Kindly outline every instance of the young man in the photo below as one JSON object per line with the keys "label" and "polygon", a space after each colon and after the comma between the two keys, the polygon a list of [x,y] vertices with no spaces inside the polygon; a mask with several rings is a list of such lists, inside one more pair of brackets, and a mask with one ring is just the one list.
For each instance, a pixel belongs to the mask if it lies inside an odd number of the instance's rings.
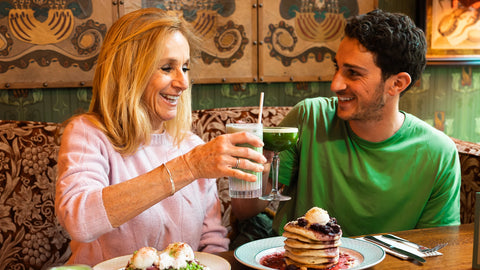
{"label": "young man", "polygon": [[[342,225],[344,236],[350,236],[418,228],[460,224],[459,210],[460,164],[455,144],[444,134],[410,114],[399,110],[399,99],[419,78],[426,64],[426,41],[423,33],[407,16],[377,10],[349,19],[345,33],[335,58],[337,69],[331,84],[331,89],[337,97],[327,98],[320,97],[305,100],[296,105],[283,121],[281,126],[297,126],[299,130],[299,139],[296,147],[281,153],[280,182],[286,185],[284,192],[293,198],[289,201],[281,203],[274,220],[274,229],[280,234],[285,223],[302,215],[314,205],[323,208]],[[232,201],[234,214],[242,218],[250,217],[265,208],[265,203],[259,200],[236,200]]]}

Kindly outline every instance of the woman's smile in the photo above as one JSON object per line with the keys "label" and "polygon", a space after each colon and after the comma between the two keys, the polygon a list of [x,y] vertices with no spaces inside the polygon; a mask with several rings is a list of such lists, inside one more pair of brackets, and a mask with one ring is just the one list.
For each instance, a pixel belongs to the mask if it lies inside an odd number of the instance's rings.
{"label": "woman's smile", "polygon": [[173,95],[163,94],[160,93],[160,96],[168,103],[172,105],[176,106],[178,102],[178,100],[180,97],[181,93],[177,95]]}

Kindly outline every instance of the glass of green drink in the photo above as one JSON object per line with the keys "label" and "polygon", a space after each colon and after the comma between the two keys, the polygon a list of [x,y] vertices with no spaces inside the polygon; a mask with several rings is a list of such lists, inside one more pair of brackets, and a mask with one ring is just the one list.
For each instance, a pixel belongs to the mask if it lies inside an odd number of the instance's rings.
{"label": "glass of green drink", "polygon": [[272,170],[273,184],[272,189],[268,195],[262,196],[259,198],[263,200],[274,201],[284,201],[292,199],[288,196],[286,196],[281,194],[278,188],[278,176],[280,159],[279,158],[279,153],[291,147],[297,142],[298,136],[298,128],[292,127],[263,127],[263,135],[264,149],[269,150],[274,152],[272,164]]}
{"label": "glass of green drink", "polygon": [[[249,182],[239,179],[233,177],[229,177],[229,193],[230,197],[235,198],[257,198],[262,195],[262,172],[257,172],[246,170],[241,169],[242,171],[247,172],[253,174],[257,176],[257,182]],[[262,139],[263,133],[263,125],[260,123],[226,123],[226,133],[233,133],[245,131],[253,134]],[[249,144],[240,144],[236,146],[249,147],[260,153],[263,153],[263,147],[254,147]]]}

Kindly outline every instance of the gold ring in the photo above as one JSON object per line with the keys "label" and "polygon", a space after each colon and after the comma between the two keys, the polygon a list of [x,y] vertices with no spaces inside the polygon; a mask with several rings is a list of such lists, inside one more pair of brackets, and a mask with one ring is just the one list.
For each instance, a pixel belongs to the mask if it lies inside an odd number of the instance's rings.
{"label": "gold ring", "polygon": [[237,156],[236,164],[234,168],[238,168],[238,167],[240,163],[240,160]]}

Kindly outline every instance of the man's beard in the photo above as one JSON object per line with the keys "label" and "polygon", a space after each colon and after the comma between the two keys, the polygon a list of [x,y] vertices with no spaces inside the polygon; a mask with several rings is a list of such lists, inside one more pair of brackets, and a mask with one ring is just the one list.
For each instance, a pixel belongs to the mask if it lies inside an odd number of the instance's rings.
{"label": "man's beard", "polygon": [[382,119],[384,115],[383,114],[383,109],[385,105],[384,91],[384,87],[385,83],[383,80],[377,87],[374,92],[375,97],[373,101],[372,101],[367,104],[364,103],[360,104],[359,102],[359,110],[351,116],[349,120],[372,121],[378,121]]}

